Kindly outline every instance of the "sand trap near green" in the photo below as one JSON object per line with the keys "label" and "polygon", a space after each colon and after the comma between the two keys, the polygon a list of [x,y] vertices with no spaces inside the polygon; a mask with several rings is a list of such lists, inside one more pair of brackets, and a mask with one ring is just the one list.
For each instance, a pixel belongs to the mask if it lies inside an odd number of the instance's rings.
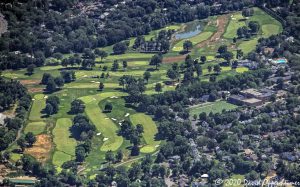
{"label": "sand trap near green", "polygon": [[155,136],[157,133],[158,132],[157,127],[155,123],[150,116],[146,115],[142,113],[138,113],[130,116],[130,118],[131,122],[135,125],[140,124],[143,126],[144,130],[143,137],[147,145],[142,148],[141,151],[142,152],[147,153],[152,152],[156,150],[156,146],[160,144],[160,141],[156,141],[155,138]]}
{"label": "sand trap near green", "polygon": [[34,121],[42,121],[43,119],[41,118],[42,114],[41,111],[45,108],[46,104],[46,99],[44,94],[38,94],[33,97],[33,102],[29,116],[29,120]]}
{"label": "sand trap near green", "polygon": [[194,45],[195,45],[206,40],[210,37],[212,36],[213,32],[203,32],[193,37],[182,40],[175,44],[175,45],[172,50],[178,52],[182,51],[183,49],[183,44],[186,40],[190,40],[193,44]]}
{"label": "sand trap near green", "polygon": [[46,123],[42,121],[40,122],[32,122],[27,124],[24,131],[26,133],[31,132],[35,135],[41,134],[45,129],[46,125]]}
{"label": "sand trap near green", "polygon": [[103,137],[109,139],[106,139],[100,149],[102,151],[108,151],[110,150],[115,151],[119,149],[123,142],[123,137],[117,135],[118,127],[106,114],[102,112],[98,105],[99,102],[104,99],[110,97],[119,97],[127,95],[125,93],[117,92],[108,92],[106,93],[102,93],[95,95],[89,96],[85,96],[78,99],[81,99],[86,105],[86,107],[85,112],[91,121],[96,127],[98,132],[100,132]]}

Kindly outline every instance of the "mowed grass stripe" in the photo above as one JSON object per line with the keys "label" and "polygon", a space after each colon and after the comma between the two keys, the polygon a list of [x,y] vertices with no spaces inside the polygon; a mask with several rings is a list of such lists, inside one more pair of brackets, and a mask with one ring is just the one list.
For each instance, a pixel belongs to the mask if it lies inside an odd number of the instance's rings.
{"label": "mowed grass stripe", "polygon": [[[155,123],[150,116],[146,115],[142,113],[138,113],[130,116],[130,118],[131,122],[135,125],[140,124],[143,126],[144,130],[143,137],[147,145],[144,150],[146,152],[152,152],[156,150],[155,146],[160,144],[160,141],[156,141],[155,138],[155,136],[157,133],[158,132],[157,127]],[[143,150],[142,148],[141,151]]]}
{"label": "mowed grass stripe", "polygon": [[108,93],[103,93],[92,96],[87,96],[79,98],[86,104],[86,108],[85,111],[87,115],[91,121],[96,127],[98,131],[102,134],[104,138],[109,138],[103,144],[100,149],[102,151],[108,151],[110,150],[115,151],[119,149],[123,142],[123,138],[122,137],[117,135],[118,128],[116,124],[110,119],[109,119],[107,115],[101,111],[98,105],[99,102],[104,99],[107,98],[114,96],[119,97],[125,95],[124,93],[116,92],[106,92]]}
{"label": "mowed grass stripe", "polygon": [[70,155],[75,155],[75,148],[77,144],[75,139],[71,137],[70,127],[72,126],[72,122],[71,119],[67,118],[61,118],[57,120],[55,128],[53,130],[54,140],[55,146],[56,144],[56,149]]}
{"label": "mowed grass stripe", "polygon": [[34,100],[32,105],[29,117],[29,120],[34,121],[41,121],[44,120],[40,117],[42,117],[41,111],[45,108],[46,104],[46,99],[44,98],[44,94],[38,94],[34,96]]}

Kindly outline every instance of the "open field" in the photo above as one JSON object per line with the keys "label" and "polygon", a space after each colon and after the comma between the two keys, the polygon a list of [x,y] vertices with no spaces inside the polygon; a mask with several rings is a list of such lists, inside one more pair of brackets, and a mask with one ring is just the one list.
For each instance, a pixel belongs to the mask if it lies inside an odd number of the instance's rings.
{"label": "open field", "polygon": [[135,125],[140,124],[143,126],[144,130],[143,137],[147,145],[143,148],[142,147],[141,152],[148,153],[152,152],[156,150],[156,146],[160,144],[160,141],[155,141],[155,136],[157,133],[158,132],[157,127],[155,123],[152,119],[152,118],[142,113],[136,113],[138,114],[131,115],[130,118],[131,122]]}
{"label": "open field", "polygon": [[221,113],[223,109],[224,110],[231,110],[237,108],[237,106],[226,102],[227,101],[215,101],[217,102],[210,103],[206,103],[190,107],[189,109],[190,111],[190,116],[193,116],[194,114],[198,115],[203,112],[207,113],[207,114],[211,112],[216,113]]}

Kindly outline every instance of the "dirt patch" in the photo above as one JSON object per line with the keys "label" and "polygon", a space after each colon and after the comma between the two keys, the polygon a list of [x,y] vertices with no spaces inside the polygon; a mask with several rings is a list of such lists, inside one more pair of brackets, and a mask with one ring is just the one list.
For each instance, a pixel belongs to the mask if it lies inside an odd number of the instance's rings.
{"label": "dirt patch", "polygon": [[50,157],[50,152],[52,148],[52,140],[50,136],[45,134],[41,134],[41,135],[36,136],[37,140],[34,144],[33,147],[29,148],[25,150],[25,153],[29,154],[36,158],[38,161],[43,162],[47,161]]}
{"label": "dirt patch", "polygon": [[28,88],[28,92],[30,93],[34,93],[43,92],[43,88]]}
{"label": "dirt patch", "polygon": [[23,85],[38,85],[40,82],[41,81],[35,80],[20,80],[20,83]]}
{"label": "dirt patch", "polygon": [[[200,48],[205,47],[205,46],[214,44],[220,40],[222,36],[226,29],[226,24],[227,26],[228,20],[229,20],[228,15],[223,15],[219,17],[218,16],[217,23],[217,32],[216,32],[208,39],[196,45],[197,48]],[[171,63],[175,62],[182,61],[185,59],[186,55],[179,55],[181,56],[169,57],[163,58],[163,63]]]}
{"label": "dirt patch", "polygon": [[2,14],[0,12],[0,37],[3,33],[7,32],[7,22]]}

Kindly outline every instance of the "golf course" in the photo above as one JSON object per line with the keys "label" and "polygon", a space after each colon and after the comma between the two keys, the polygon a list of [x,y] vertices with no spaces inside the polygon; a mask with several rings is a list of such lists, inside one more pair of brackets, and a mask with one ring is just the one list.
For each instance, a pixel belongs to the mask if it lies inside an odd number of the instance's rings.
{"label": "golf course", "polygon": [[[155,53],[142,53],[132,48],[136,37],[128,38],[129,48],[124,54],[112,54],[113,45],[99,49],[107,52],[108,56],[102,59],[97,55],[95,59],[95,66],[90,69],[83,69],[76,65],[67,67],[61,65],[62,59],[54,59],[60,63],[52,65],[53,58],[46,58],[47,65],[43,67],[35,67],[33,75],[26,75],[26,69],[3,71],[1,76],[12,79],[20,80],[22,84],[26,86],[32,97],[32,104],[28,118],[28,123],[22,131],[31,132],[35,135],[48,135],[51,144],[47,154],[51,155],[47,162],[52,163],[59,173],[62,169],[62,164],[75,158],[75,147],[81,142],[72,137],[71,129],[75,115],[70,112],[72,100],[79,99],[86,105],[83,113],[96,128],[95,133],[91,140],[91,149],[82,165],[80,172],[89,176],[94,176],[103,167],[107,165],[105,158],[106,152],[111,151],[115,154],[121,150],[124,155],[122,162],[111,166],[119,166],[123,163],[131,163],[148,154],[155,154],[165,142],[156,138],[159,122],[155,120],[154,116],[140,112],[126,102],[126,93],[119,81],[122,76],[130,75],[137,79],[143,77],[145,72],[150,72],[151,76],[145,83],[145,89],[144,94],[150,95],[175,90],[177,84],[164,84],[171,80],[167,75],[167,71],[172,68],[173,63],[183,64],[187,54],[181,54],[185,40],[191,41],[193,46],[188,53],[194,59],[200,60],[200,56],[206,56],[206,61],[201,65],[203,73],[198,77],[200,81],[209,81],[210,75],[217,75],[209,68],[225,60],[217,57],[217,50],[222,45],[227,45],[229,51],[236,54],[238,50],[242,50],[245,56],[256,48],[259,38],[266,37],[282,32],[282,26],[278,21],[259,8],[254,8],[254,15],[246,19],[242,16],[242,12],[233,12],[219,16],[213,16],[201,21],[201,32],[193,36],[182,39],[171,38],[169,51],[163,55],[163,61],[157,70],[149,64],[150,60]],[[71,70],[75,72],[76,81],[65,83],[60,90],[50,94],[45,92],[45,85],[39,84],[45,72],[55,77],[65,70]],[[131,142],[118,133],[124,120],[130,121],[135,128],[139,123],[143,128],[141,139],[139,156],[130,156]],[[222,110],[231,110],[237,107],[222,100],[189,108],[190,116],[203,112],[210,113],[222,112]],[[261,25],[258,33],[246,39],[238,39],[234,44],[233,39],[237,37],[237,31],[239,27],[245,26],[251,21],[256,21]],[[217,80],[249,71],[246,67],[233,68],[221,65],[221,72],[216,76]],[[183,32],[187,23],[175,23],[158,30],[150,31],[148,35],[144,35],[146,41],[156,38],[160,30],[172,29],[176,32]],[[46,99],[50,96],[57,96],[60,100],[58,112],[49,116],[43,113],[46,106]],[[118,60],[120,67],[116,70],[112,71],[113,62]],[[105,106],[109,103],[113,109],[109,112],[105,112]],[[158,82],[162,85],[161,91],[154,90]],[[32,156],[38,155],[39,147],[37,146]],[[122,68],[122,61],[127,61],[127,68]],[[20,156],[17,152],[14,156],[15,162]],[[100,82],[104,84],[104,88],[99,90]],[[75,54],[67,54],[62,58],[67,58]],[[179,79],[183,80],[183,73]],[[101,77],[102,72],[106,77]],[[235,55],[232,60],[237,59]],[[107,69],[103,70],[104,65]]]}

